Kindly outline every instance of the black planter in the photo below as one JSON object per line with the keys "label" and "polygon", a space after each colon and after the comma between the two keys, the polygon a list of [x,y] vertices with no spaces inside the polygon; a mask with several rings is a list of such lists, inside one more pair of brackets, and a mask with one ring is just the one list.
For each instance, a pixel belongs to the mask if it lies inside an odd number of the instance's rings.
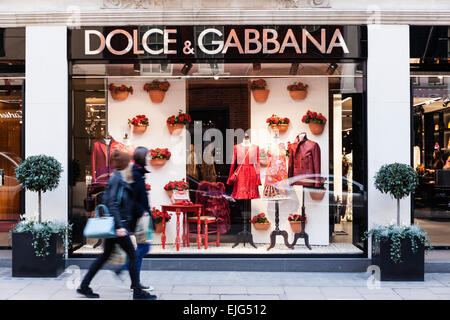
{"label": "black planter", "polygon": [[32,246],[33,236],[30,232],[20,233],[12,233],[12,277],[57,277],[65,270],[65,262],[64,255],[65,251],[63,241],[59,235],[53,234],[50,238],[50,245],[48,249],[49,255],[42,257],[37,257],[35,254],[35,248]]}
{"label": "black planter", "polygon": [[387,238],[381,238],[379,243],[374,242],[376,241],[372,237],[372,264],[380,266],[380,281],[424,281],[424,245],[419,242],[417,238],[415,241],[418,247],[417,251],[413,252],[411,248],[411,241],[409,237],[407,237],[401,241],[401,262],[395,263],[390,256],[390,252],[392,244],[391,240]]}

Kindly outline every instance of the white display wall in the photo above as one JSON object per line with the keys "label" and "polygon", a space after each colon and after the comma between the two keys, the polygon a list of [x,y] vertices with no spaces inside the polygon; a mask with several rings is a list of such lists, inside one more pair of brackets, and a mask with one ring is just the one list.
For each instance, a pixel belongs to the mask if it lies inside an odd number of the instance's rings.
{"label": "white display wall", "polygon": [[[328,108],[328,78],[279,79],[265,79],[270,93],[266,102],[262,103],[255,102],[252,94],[251,103],[251,113],[252,143],[257,144],[261,148],[267,149],[272,140],[272,133],[265,120],[273,114],[282,117],[288,117],[291,121],[288,131],[280,135],[280,141],[287,145],[287,141],[294,142],[297,135],[302,132],[306,132],[308,139],[318,143],[321,150],[321,174],[327,176],[329,171],[329,142],[328,123],[329,119]],[[311,245],[329,245],[329,200],[326,195],[320,202],[311,199],[308,192],[305,192],[305,203],[307,219],[306,231],[309,235],[309,241]],[[286,230],[289,235],[289,242],[292,243],[294,235],[287,219],[290,213],[301,213],[302,191],[302,186],[294,186],[291,195],[291,199],[280,201],[279,215],[280,219],[279,224],[280,230]],[[266,231],[259,231],[252,228],[253,239],[255,243],[270,243],[270,232],[275,229],[275,202],[262,199],[254,199],[252,203],[252,217],[262,212],[266,213],[271,223],[270,229]],[[300,121],[307,110],[322,113],[328,120],[323,133],[319,135],[313,135],[310,131],[308,125]],[[308,85],[308,96],[303,100],[292,100],[286,87],[298,80]],[[263,187],[265,179],[265,168],[261,168],[261,178],[260,195],[263,196]],[[276,236],[276,242],[280,244],[284,243],[282,236]],[[303,244],[304,240],[300,238],[296,244]]]}
{"label": "white display wall", "polygon": [[[171,180],[180,180],[186,177],[186,139],[185,130],[179,135],[171,135],[166,124],[167,118],[181,110],[186,113],[185,80],[170,80],[170,88],[166,93],[163,103],[152,103],[147,92],[143,90],[144,83],[152,81],[109,81],[117,86],[124,84],[133,87],[134,93],[129,95],[125,101],[114,101],[109,92],[108,99],[108,130],[115,140],[122,142],[123,137],[127,133],[132,144],[136,146],[143,146],[149,149],[158,148],[168,148],[172,155],[169,161],[162,167],[153,167],[150,174],[146,176],[147,183],[151,184],[152,189],[150,193],[150,206],[159,208],[164,204],[170,204],[170,200],[163,186]],[[144,134],[138,135],[133,135],[127,121],[140,114],[146,115],[149,119],[149,126]],[[166,226],[167,243],[174,243],[176,235],[176,215],[172,213],[172,219]],[[161,243],[161,236],[157,234],[153,238],[154,243]]]}

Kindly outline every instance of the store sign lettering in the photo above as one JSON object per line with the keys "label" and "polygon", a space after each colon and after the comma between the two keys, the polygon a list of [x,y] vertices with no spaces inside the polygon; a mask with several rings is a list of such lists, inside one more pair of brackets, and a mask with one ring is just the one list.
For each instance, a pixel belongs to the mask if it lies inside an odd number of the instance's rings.
{"label": "store sign lettering", "polygon": [[[232,29],[226,34],[215,28],[207,28],[200,33],[196,42],[200,50],[205,54],[211,55],[220,54],[226,54],[230,48],[235,48],[241,55],[260,54],[283,54],[287,48],[293,48],[297,54],[308,53],[308,45],[312,44],[317,50],[323,54],[331,54],[335,48],[341,48],[345,55],[349,53],[348,47],[342,34],[340,29],[335,28],[331,38],[327,43],[327,29],[324,28],[320,29],[320,36],[314,36],[305,29],[295,30],[289,28],[286,33],[280,36],[277,30],[273,29],[264,29],[260,31],[256,29],[245,29],[243,39],[239,37],[235,29]],[[134,29],[132,33],[123,29],[116,29],[108,33],[106,36],[101,32],[97,30],[85,30],[85,55],[96,55],[101,53],[106,49],[114,55],[123,55],[132,52],[137,55],[147,53],[153,55],[176,55],[180,53],[174,48],[177,43],[177,29],[166,29],[152,28],[144,33],[139,39],[138,30]],[[150,48],[148,42],[149,37],[154,34],[159,34],[163,39],[161,47],[158,49]],[[184,55],[190,55],[195,54],[196,49],[191,40],[184,40],[182,50]],[[125,48],[114,48],[111,42],[114,37],[120,35],[127,39]],[[213,40],[207,44],[215,47],[213,48],[206,48],[205,39],[208,35],[216,35],[218,40]],[[91,40],[97,37],[100,42],[99,46],[95,48],[91,47]],[[139,44],[141,44],[144,50],[140,49]]]}
{"label": "store sign lettering", "polygon": [[20,111],[12,112],[4,112],[0,113],[0,119],[22,119],[22,111],[18,110]]}

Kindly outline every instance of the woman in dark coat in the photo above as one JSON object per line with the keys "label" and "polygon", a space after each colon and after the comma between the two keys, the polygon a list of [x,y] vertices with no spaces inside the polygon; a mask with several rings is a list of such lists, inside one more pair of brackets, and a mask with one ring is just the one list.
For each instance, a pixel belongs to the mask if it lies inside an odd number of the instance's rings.
{"label": "woman in dark coat", "polygon": [[[133,191],[135,204],[135,215],[140,217],[144,215],[150,215],[151,219],[150,210],[150,206],[149,204],[145,181],[145,174],[150,172],[145,168],[149,166],[149,150],[144,147],[138,147],[135,151],[133,156],[134,164],[132,169],[133,175],[133,182],[131,185]],[[141,268],[143,259],[150,249],[150,243],[138,243],[136,252],[137,254],[137,269],[139,275]],[[128,263],[115,270],[116,275],[120,277],[121,272],[128,269]],[[140,288],[146,290],[153,290],[153,288],[139,284]],[[136,225],[132,226],[134,231]]]}
{"label": "woman in dark coat", "polygon": [[130,165],[130,158],[128,154],[116,150],[112,153],[111,158],[112,166],[116,169],[113,174],[109,179],[103,197],[103,202],[109,210],[110,214],[114,217],[116,233],[117,237],[104,240],[104,250],[101,256],[96,259],[83,279],[76,292],[90,298],[99,298],[98,294],[93,292],[89,285],[93,278],[110,256],[116,244],[120,245],[127,255],[129,260],[129,272],[131,280],[131,286],[133,290],[133,299],[140,299],[153,300],[157,297],[141,289],[139,283],[139,275],[137,267],[137,256],[130,238],[130,234],[134,229],[138,216],[134,208],[134,193],[131,188],[132,178],[132,169]]}

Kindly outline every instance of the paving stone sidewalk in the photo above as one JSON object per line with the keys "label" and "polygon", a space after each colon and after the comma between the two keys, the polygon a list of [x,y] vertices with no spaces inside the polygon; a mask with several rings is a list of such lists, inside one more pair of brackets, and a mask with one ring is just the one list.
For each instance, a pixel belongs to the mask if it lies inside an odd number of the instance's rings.
{"label": "paving stone sidewalk", "polygon": [[[363,273],[304,273],[282,272],[232,272],[190,271],[141,271],[142,283],[151,285],[155,288],[154,293],[162,300],[305,300],[346,299],[368,300],[385,299],[391,300],[414,299],[421,299],[446,300],[450,299],[450,273],[427,273],[425,282],[383,282],[375,283],[369,279],[369,274]],[[86,299],[76,294],[75,289],[86,271],[71,266],[57,279],[11,278],[11,268],[0,268],[0,300],[65,300]],[[112,271],[102,270],[97,274],[91,285],[95,292],[99,292],[101,299],[110,300],[123,300],[132,299],[128,274],[123,274],[123,280],[118,279]]]}

